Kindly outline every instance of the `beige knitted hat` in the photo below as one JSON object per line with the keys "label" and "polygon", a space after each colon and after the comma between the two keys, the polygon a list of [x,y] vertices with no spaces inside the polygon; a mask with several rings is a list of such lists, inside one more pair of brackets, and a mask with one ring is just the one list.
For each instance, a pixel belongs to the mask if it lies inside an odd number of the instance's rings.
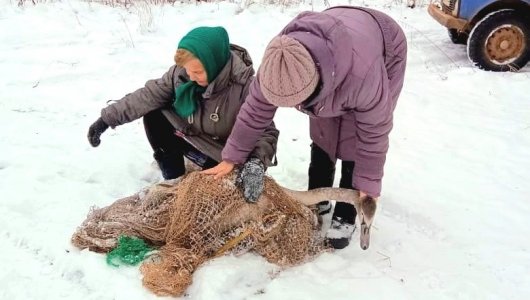
{"label": "beige knitted hat", "polygon": [[298,41],[285,35],[274,37],[266,48],[259,71],[260,85],[261,91],[266,99],[272,104],[281,107],[292,107],[304,101],[312,94],[316,87],[319,80],[319,75],[315,63],[306,48]]}

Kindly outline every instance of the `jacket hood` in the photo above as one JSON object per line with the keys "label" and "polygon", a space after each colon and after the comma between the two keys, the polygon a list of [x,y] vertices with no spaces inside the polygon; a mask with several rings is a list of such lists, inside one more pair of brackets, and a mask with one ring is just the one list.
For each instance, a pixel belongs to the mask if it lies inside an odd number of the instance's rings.
{"label": "jacket hood", "polygon": [[297,40],[304,45],[311,55],[317,66],[320,76],[320,81],[317,89],[319,92],[307,101],[303,103],[303,107],[309,107],[332,95],[337,88],[343,83],[352,67],[352,39],[342,21],[328,14],[319,12],[303,12],[287,25],[280,34],[284,34]]}
{"label": "jacket hood", "polygon": [[230,44],[231,56],[229,60],[214,81],[209,84],[206,90],[203,94],[203,98],[209,98],[213,94],[220,92],[229,86],[230,83],[245,85],[249,78],[255,74],[251,57],[246,49],[238,45]]}

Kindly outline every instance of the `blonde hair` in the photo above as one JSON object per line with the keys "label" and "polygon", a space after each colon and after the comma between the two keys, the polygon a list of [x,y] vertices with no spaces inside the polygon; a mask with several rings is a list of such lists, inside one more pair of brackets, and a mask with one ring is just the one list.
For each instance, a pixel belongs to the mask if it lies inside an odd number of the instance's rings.
{"label": "blonde hair", "polygon": [[192,53],[189,51],[185,49],[177,49],[177,50],[174,56],[174,60],[177,66],[182,67],[188,62],[191,60],[196,58],[196,56]]}

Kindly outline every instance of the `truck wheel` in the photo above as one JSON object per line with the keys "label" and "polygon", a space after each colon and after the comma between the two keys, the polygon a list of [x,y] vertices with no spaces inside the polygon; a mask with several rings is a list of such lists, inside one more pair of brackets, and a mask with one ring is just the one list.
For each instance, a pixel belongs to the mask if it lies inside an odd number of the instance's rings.
{"label": "truck wheel", "polygon": [[460,32],[455,29],[448,29],[448,34],[451,40],[454,44],[466,44],[468,39],[468,34],[464,33],[465,32]]}
{"label": "truck wheel", "polygon": [[468,56],[472,63],[482,69],[493,71],[515,71],[520,69],[525,66],[530,59],[530,26],[521,15],[512,9],[506,9],[497,11],[490,14],[476,24],[470,34],[467,48]]}

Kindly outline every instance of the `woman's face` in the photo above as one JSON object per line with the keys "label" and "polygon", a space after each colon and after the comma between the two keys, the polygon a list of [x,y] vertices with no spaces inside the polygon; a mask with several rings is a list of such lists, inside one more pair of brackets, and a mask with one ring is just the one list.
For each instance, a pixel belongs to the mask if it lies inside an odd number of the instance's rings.
{"label": "woman's face", "polygon": [[199,59],[194,58],[189,61],[182,66],[185,68],[186,72],[190,78],[190,80],[194,81],[199,85],[205,87],[208,85],[207,75],[206,71],[203,66]]}

